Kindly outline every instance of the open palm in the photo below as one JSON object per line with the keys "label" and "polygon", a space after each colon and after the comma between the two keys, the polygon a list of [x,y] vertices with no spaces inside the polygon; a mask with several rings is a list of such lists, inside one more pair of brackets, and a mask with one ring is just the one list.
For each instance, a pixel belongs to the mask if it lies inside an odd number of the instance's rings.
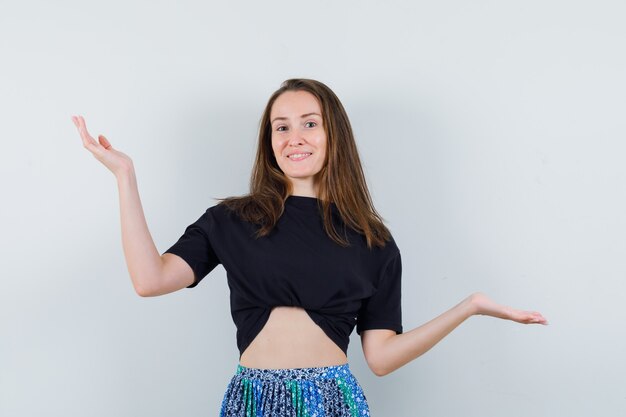
{"label": "open palm", "polygon": [[83,116],[72,116],[72,120],[77,128],[82,139],[83,145],[87,149],[102,163],[112,172],[117,176],[121,173],[133,167],[131,158],[125,154],[113,148],[110,143],[103,135],[99,135],[97,142],[88,132]]}
{"label": "open palm", "polygon": [[547,320],[541,313],[534,311],[528,311],[516,309],[505,305],[498,304],[482,293],[474,293],[471,297],[472,303],[476,309],[476,314],[485,315],[503,319],[511,320],[517,322],[525,324],[548,324]]}

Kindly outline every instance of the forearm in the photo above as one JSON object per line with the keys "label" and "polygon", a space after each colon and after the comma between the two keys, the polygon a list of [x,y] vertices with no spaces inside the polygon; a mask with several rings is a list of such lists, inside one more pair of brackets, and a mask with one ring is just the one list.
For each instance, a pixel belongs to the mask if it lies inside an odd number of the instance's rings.
{"label": "forearm", "polygon": [[468,318],[475,314],[475,309],[472,303],[470,296],[449,310],[428,322],[418,327],[406,332],[392,336],[385,340],[380,349],[379,354],[379,367],[382,375],[390,373],[423,354],[429,350],[463,322]]}
{"label": "forearm", "polygon": [[122,243],[127,266],[133,285],[137,293],[146,296],[157,283],[162,270],[162,261],[148,228],[139,195],[134,169],[130,168],[117,176],[121,218]]}

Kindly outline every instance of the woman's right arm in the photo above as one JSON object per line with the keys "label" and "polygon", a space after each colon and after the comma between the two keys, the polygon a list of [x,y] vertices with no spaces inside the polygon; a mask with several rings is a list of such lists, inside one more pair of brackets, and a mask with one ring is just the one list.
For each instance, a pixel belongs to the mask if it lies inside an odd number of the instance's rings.
{"label": "woman's right arm", "polygon": [[122,243],[128,271],[136,292],[141,296],[153,296],[165,294],[184,288],[192,284],[194,280],[194,275],[190,266],[178,256],[167,253],[160,257],[148,228],[139,195],[134,168],[132,161],[128,156],[113,148],[105,136],[99,135],[99,143],[89,135],[83,118],[79,116],[71,118],[78,129],[85,147],[115,175],[118,184],[121,220]]}
{"label": "woman's right arm", "polygon": [[117,177],[121,216],[122,242],[128,270],[136,292],[141,296],[157,296],[173,292],[191,285],[194,280],[193,270],[183,259],[175,255],[167,253],[160,256],[149,231],[140,199],[134,169],[131,169]]}

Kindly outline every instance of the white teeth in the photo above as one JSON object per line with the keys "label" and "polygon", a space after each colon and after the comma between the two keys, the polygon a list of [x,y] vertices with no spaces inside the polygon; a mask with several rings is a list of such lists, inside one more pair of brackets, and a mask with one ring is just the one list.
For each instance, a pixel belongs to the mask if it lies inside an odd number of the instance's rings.
{"label": "white teeth", "polygon": [[298,158],[304,156],[312,154],[310,153],[304,153],[300,154],[294,154],[287,156],[290,158]]}

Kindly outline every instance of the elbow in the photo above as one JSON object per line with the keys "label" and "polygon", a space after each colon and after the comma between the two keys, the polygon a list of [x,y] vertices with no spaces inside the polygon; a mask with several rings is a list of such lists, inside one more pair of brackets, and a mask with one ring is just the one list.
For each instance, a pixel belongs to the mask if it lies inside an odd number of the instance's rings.
{"label": "elbow", "polygon": [[371,359],[372,360],[367,360],[367,364],[370,369],[376,376],[381,377],[382,377],[389,374],[389,373],[393,371],[387,367],[383,361]]}
{"label": "elbow", "polygon": [[150,295],[150,294],[147,290],[142,287],[135,286],[134,288],[137,295],[141,297],[149,297]]}
{"label": "elbow", "polygon": [[398,368],[397,351],[396,344],[392,341],[396,339],[397,335],[392,330],[372,330],[365,333],[362,337],[362,342],[363,350],[367,365],[374,374],[379,377],[385,376],[392,372]]}
{"label": "elbow", "polygon": [[133,280],[133,286],[136,293],[138,295],[141,297],[150,297],[154,295],[153,291],[148,287],[139,283],[138,281]]}
{"label": "elbow", "polygon": [[388,370],[383,368],[379,368],[371,367],[370,368],[374,374],[378,377],[382,377],[387,375],[391,372]]}

